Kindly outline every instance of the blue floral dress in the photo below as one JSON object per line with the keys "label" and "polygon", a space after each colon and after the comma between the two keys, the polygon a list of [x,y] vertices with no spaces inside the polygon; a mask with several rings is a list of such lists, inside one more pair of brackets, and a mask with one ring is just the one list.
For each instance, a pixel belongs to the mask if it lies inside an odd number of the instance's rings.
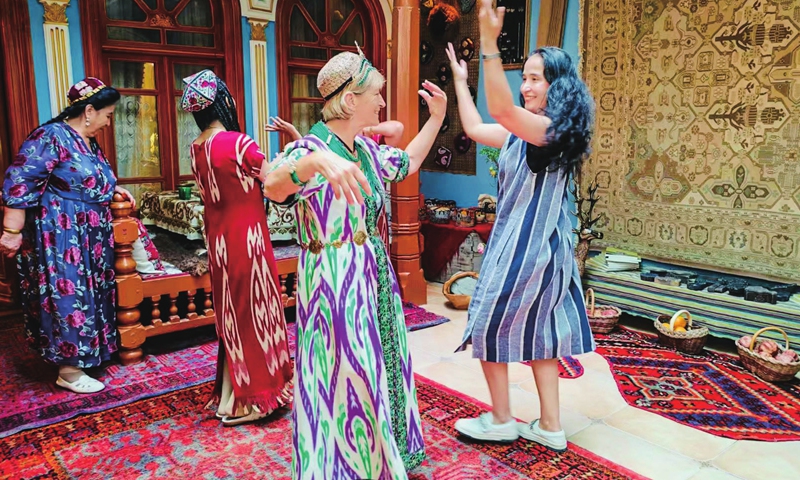
{"label": "blue floral dress", "polygon": [[98,366],[117,350],[113,256],[113,242],[110,205],[117,179],[108,161],[100,150],[93,151],[67,123],[59,122],[37,128],[24,142],[17,156],[7,171],[3,187],[3,198],[7,207],[27,210],[22,245],[17,257],[23,313],[29,342],[48,362],[85,368]]}

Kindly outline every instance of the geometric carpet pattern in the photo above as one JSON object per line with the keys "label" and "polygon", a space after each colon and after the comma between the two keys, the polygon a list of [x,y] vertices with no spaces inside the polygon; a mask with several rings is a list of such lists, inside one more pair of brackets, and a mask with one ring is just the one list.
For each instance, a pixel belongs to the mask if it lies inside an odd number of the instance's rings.
{"label": "geometric carpet pattern", "polygon": [[800,18],[797,1],[775,0],[686,1],[656,0],[629,2],[621,0],[587,0],[582,3],[582,73],[597,104],[593,153],[580,172],[584,188],[592,181],[599,183],[597,213],[606,215],[596,226],[605,236],[597,245],[620,247],[648,257],[693,264],[795,280],[800,269],[800,75]]}
{"label": "geometric carpet pattern", "polygon": [[124,367],[115,361],[106,367],[86,371],[105,383],[107,387],[99,393],[79,395],[56,386],[57,367],[43,363],[41,357],[28,346],[22,329],[18,327],[0,331],[0,385],[0,438],[21,430],[51,424],[80,414],[97,412],[137,400],[204,383],[214,378],[216,369],[217,342],[213,326],[194,330],[179,339],[179,335],[151,338],[145,344],[144,362]]}
{"label": "geometric carpet pattern", "polygon": [[[0,440],[0,477],[29,478],[85,478],[103,476],[118,478],[242,478],[291,479],[291,424],[289,412],[283,408],[265,421],[236,427],[222,427],[211,411],[202,409],[211,391],[211,383],[206,383],[100,412],[82,416],[44,427],[15,434]],[[558,454],[531,442],[520,440],[509,445],[468,443],[457,437],[453,426],[456,418],[480,414],[487,406],[416,375],[420,411],[422,418],[428,459],[408,476],[412,480],[431,479],[447,480],[488,478],[500,480],[571,478],[576,479],[622,479],[643,477],[573,445],[566,452]]]}
{"label": "geometric carpet pattern", "polygon": [[609,334],[596,336],[597,351],[608,362],[620,392],[628,404],[714,435],[738,440],[791,441],[800,440],[800,380],[775,385],[761,380],[742,367],[737,357],[706,351],[701,355],[688,355],[658,345],[656,338],[621,328]]}
{"label": "geometric carpet pattern", "polygon": [[[94,394],[77,395],[55,385],[56,367],[44,364],[34,351],[28,347],[21,326],[15,325],[0,332],[0,374],[0,438],[24,429],[46,425],[84,413],[91,413],[207,382],[215,377],[216,369],[217,347],[215,327],[209,326],[186,332],[151,338],[144,344],[144,362],[124,367],[117,362],[111,362],[104,368],[94,369],[87,372],[106,384],[105,390]],[[416,330],[440,324],[450,320],[409,303],[404,303],[404,310],[408,330]],[[291,355],[294,356],[294,342],[296,323],[288,323],[288,332]]]}

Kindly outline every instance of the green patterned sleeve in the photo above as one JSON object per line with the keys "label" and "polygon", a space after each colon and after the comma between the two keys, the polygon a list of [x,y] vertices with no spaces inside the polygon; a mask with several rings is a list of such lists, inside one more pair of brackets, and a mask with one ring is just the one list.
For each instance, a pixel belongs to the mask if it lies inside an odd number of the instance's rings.
{"label": "green patterned sleeve", "polygon": [[[270,163],[269,171],[270,173],[286,163],[293,161],[297,161],[315,151],[310,145],[306,144],[301,146],[296,142],[292,142],[287,145],[284,151],[276,156]],[[308,198],[323,189],[328,183],[324,176],[317,173],[304,184],[294,196],[281,203],[283,205],[292,204],[300,200]]]}
{"label": "green patterned sleeve", "polygon": [[381,170],[381,174],[384,180],[393,183],[399,182],[405,179],[409,171],[409,155],[403,150],[385,145],[381,145],[379,150]]}

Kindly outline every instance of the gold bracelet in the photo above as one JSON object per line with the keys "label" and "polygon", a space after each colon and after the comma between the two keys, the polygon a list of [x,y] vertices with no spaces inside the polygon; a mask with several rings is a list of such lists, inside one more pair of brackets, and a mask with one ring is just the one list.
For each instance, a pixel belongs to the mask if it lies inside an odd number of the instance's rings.
{"label": "gold bracelet", "polygon": [[16,235],[21,233],[21,230],[8,228],[9,227],[3,227],[3,231],[10,234]]}

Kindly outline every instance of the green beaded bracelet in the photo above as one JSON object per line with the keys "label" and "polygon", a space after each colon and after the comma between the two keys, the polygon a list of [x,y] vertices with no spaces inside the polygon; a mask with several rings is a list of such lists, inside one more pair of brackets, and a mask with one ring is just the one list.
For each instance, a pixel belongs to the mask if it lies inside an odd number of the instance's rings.
{"label": "green beaded bracelet", "polygon": [[290,171],[290,177],[293,183],[298,186],[301,187],[305,185],[305,182],[302,182],[299,178],[296,173],[297,160],[293,160],[292,162],[291,160],[289,165]]}
{"label": "green beaded bracelet", "polygon": [[301,187],[305,185],[305,183],[301,182],[299,178],[294,170],[293,169],[290,173],[291,180],[292,180],[294,184]]}

